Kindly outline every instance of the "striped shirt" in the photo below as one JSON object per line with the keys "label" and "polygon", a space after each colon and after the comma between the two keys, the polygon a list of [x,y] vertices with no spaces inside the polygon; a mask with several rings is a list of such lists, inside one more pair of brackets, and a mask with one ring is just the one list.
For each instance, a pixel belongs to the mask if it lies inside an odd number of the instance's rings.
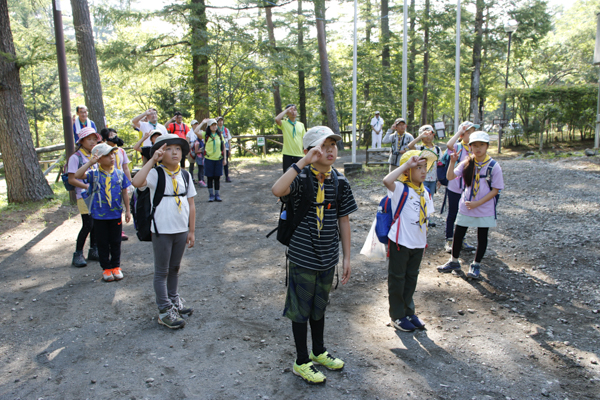
{"label": "striped shirt", "polygon": [[[344,190],[341,194],[341,204],[336,205],[337,209],[325,209],[323,228],[319,234],[317,226],[316,207],[311,206],[307,215],[302,221],[291,238],[288,251],[289,260],[299,266],[315,270],[325,270],[335,267],[339,261],[339,238],[338,218],[343,217],[355,212],[358,208],[348,182],[342,183],[344,176],[338,176],[338,190]],[[303,186],[301,180],[311,178],[302,178],[298,175],[290,186],[290,193],[295,199],[294,209],[298,209],[302,196]],[[335,202],[335,190],[333,179],[326,179],[325,184],[325,202]],[[315,176],[313,180],[314,195],[313,202],[315,202],[318,189],[318,182]]]}

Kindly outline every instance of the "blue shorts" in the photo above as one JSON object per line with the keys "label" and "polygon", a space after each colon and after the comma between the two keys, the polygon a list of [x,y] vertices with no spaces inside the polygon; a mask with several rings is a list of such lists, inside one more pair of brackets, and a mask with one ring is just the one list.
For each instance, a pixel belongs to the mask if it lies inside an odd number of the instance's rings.
{"label": "blue shorts", "polygon": [[204,162],[205,171],[204,169],[204,175],[208,177],[215,177],[222,176],[223,174],[223,160],[215,160],[205,159]]}

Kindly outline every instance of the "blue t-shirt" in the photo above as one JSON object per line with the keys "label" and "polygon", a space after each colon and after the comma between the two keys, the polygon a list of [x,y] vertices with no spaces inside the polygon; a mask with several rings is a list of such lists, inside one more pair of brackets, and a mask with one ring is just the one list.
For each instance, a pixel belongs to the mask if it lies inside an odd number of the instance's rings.
{"label": "blue t-shirt", "polygon": [[[89,195],[93,197],[91,201],[90,213],[93,219],[105,220],[116,219],[120,219],[123,208],[121,191],[132,184],[123,173],[114,168],[111,177],[111,194],[112,200],[110,205],[106,195],[106,174],[100,170],[88,171],[86,175],[90,187],[88,191]],[[92,194],[92,185],[95,185],[97,192]],[[119,173],[123,178],[119,186]]]}

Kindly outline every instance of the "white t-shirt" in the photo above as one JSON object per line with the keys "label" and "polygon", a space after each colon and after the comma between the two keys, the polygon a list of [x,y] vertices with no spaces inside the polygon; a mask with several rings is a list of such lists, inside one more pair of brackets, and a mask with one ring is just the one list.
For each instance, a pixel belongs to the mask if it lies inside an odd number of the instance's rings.
{"label": "white t-shirt", "polygon": [[[411,188],[409,188],[408,197],[397,221],[392,226],[388,234],[388,238],[395,243],[396,241],[396,232],[400,224],[400,233],[398,237],[398,244],[410,249],[426,248],[427,240],[427,222],[421,226],[419,225],[420,205],[420,196]],[[397,181],[395,184],[395,189],[393,193],[388,190],[388,197],[392,199],[392,211],[395,215],[404,187],[404,183]],[[426,200],[427,216],[434,212],[434,204],[429,194],[426,190],[424,195]]]}
{"label": "white t-shirt", "polygon": [[[197,193],[190,175],[187,193],[187,197],[178,197],[181,201],[181,213],[176,202],[176,198],[168,196],[163,197],[155,212],[154,218],[159,234],[172,234],[188,232],[189,228],[189,205],[188,198],[194,197]],[[158,180],[157,170],[152,169],[146,179],[148,185],[139,189],[145,190],[150,187],[150,196],[152,203]],[[165,194],[170,195],[174,194],[172,179],[168,175],[166,172],[162,171],[165,175]],[[185,192],[185,182],[182,173],[188,173],[181,170],[177,175],[176,179],[178,184],[179,193]],[[154,222],[151,225],[151,231],[155,233],[154,226]]]}
{"label": "white t-shirt", "polygon": [[[373,129],[372,133],[381,134],[383,133],[382,128],[384,124],[384,120],[380,117],[379,118],[375,117],[371,120],[371,126],[375,129]],[[378,132],[374,131],[376,130],[380,132]]]}
{"label": "white t-shirt", "polygon": [[[154,127],[151,123],[147,122],[140,122],[140,128],[139,126],[140,131],[144,134],[156,129],[157,130],[161,131],[162,134],[165,135],[168,133],[165,126],[161,124],[157,123],[156,127]],[[152,147],[152,143],[150,138],[148,138],[142,143],[142,147]]]}

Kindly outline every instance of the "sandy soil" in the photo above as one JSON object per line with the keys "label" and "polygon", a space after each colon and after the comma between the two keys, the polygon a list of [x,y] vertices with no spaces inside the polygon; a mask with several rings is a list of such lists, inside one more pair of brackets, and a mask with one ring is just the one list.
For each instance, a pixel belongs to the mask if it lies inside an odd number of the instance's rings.
{"label": "sandy soil", "polygon": [[[124,228],[131,239],[123,244],[122,262],[125,280],[104,284],[98,262],[81,269],[69,266],[80,221],[75,207],[58,207],[31,215],[16,213],[0,217],[0,399],[303,399],[317,396],[332,399],[577,399],[600,398],[600,245],[600,197],[600,171],[598,157],[553,160],[501,159],[506,185],[499,207],[499,228],[492,230],[482,272],[486,279],[479,283],[468,281],[461,275],[440,275],[435,268],[449,257],[443,250],[443,217],[436,215],[438,226],[429,231],[430,246],[423,260],[415,301],[418,313],[427,325],[427,331],[402,334],[388,325],[386,262],[370,260],[359,254],[384,189],[368,177],[383,177],[383,170],[350,178],[360,210],[352,215],[352,276],[350,282],[333,293],[326,321],[326,346],[348,364],[342,372],[327,372],[327,385],[312,388],[291,373],[294,351],[290,322],[281,316],[285,292],[284,248],[273,238],[264,237],[275,225],[279,207],[269,189],[280,173],[280,164],[238,164],[231,184],[222,184],[223,203],[207,203],[206,188],[196,197],[197,217],[196,247],[185,252],[179,292],[196,310],[183,330],[172,331],[158,325],[152,285],[153,267],[151,244],[137,242],[131,223]],[[462,253],[464,271],[474,255]],[[438,211],[443,196],[434,197]],[[476,242],[471,231],[467,239]]]}

